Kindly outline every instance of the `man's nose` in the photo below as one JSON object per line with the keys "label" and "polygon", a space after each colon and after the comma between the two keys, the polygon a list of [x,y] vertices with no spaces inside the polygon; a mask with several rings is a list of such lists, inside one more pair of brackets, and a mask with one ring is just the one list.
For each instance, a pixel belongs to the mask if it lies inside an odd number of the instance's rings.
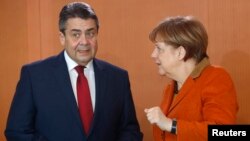
{"label": "man's nose", "polygon": [[85,35],[82,35],[80,39],[79,40],[79,44],[83,44],[84,45],[88,44],[88,40]]}

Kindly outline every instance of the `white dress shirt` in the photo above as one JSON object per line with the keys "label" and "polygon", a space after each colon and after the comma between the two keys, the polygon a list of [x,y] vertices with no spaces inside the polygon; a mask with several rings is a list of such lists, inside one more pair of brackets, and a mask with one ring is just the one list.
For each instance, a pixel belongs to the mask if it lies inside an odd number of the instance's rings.
{"label": "white dress shirt", "polygon": [[[93,110],[94,112],[95,106],[95,98],[96,94],[95,89],[95,77],[94,73],[93,60],[91,60],[85,67],[84,72],[85,76],[87,79],[90,91],[91,98]],[[77,94],[77,89],[76,87],[78,74],[76,70],[74,68],[79,65],[73,60],[69,57],[66,51],[64,51],[64,55],[68,69],[72,86],[75,97],[77,103],[78,105]]]}

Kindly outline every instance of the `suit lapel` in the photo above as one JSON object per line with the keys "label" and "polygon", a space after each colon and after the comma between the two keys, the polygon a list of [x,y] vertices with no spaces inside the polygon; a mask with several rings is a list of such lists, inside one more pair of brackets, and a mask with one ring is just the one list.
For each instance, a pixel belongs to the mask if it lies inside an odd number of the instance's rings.
{"label": "suit lapel", "polygon": [[93,130],[97,122],[98,117],[100,116],[99,113],[100,110],[103,110],[103,101],[105,98],[106,87],[108,74],[107,73],[104,68],[102,62],[96,59],[95,58],[93,62],[95,75],[96,92],[96,98],[95,109],[94,116],[92,124],[90,131],[90,135]]}
{"label": "suit lapel", "polygon": [[[172,102],[172,103],[168,112],[169,113],[184,99],[187,94],[188,96],[188,93],[191,89],[195,83],[194,84],[194,80],[190,77],[189,76],[185,83],[181,89],[181,90],[173,100],[173,98],[172,96],[173,101]],[[172,90],[173,92],[173,89]]]}
{"label": "suit lapel", "polygon": [[53,72],[56,78],[56,80],[58,84],[59,89],[61,89],[61,96],[64,97],[65,101],[65,104],[67,104],[71,110],[72,112],[73,117],[76,122],[77,126],[79,126],[80,130],[84,133],[84,132],[79,114],[78,109],[78,108],[74,95],[70,79],[66,63],[64,56],[64,53],[62,52],[57,56],[54,67],[54,72]]}
{"label": "suit lapel", "polygon": [[170,85],[171,86],[166,86],[170,88],[169,89],[167,88],[164,93],[164,97],[162,102],[161,104],[162,110],[163,110],[165,114],[169,114],[168,113],[170,109],[171,103],[172,105],[173,97],[174,93],[173,95],[174,87],[174,81],[172,81]]}

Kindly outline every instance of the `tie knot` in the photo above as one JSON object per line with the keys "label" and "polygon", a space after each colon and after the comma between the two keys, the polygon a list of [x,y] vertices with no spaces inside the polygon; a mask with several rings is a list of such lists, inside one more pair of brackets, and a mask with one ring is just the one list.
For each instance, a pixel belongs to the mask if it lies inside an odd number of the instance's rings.
{"label": "tie knot", "polygon": [[85,67],[86,66],[81,66],[79,65],[75,67],[76,70],[78,74],[83,74],[83,70]]}

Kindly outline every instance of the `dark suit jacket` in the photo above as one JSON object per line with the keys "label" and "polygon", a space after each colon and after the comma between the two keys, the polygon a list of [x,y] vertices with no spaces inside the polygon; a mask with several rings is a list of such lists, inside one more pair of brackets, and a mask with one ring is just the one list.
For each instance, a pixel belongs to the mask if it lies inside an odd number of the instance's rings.
{"label": "dark suit jacket", "polygon": [[142,141],[142,136],[137,119],[130,88],[128,73],[124,70],[103,61],[95,59],[93,60],[95,74],[96,88],[96,103],[93,122],[88,136],[85,135],[81,122],[76,101],[74,96],[66,63],[63,52],[57,56],[49,58],[48,59],[23,66],[21,72],[21,76],[17,86],[16,92],[14,96],[9,114],[5,135],[8,141],[88,141]]}

